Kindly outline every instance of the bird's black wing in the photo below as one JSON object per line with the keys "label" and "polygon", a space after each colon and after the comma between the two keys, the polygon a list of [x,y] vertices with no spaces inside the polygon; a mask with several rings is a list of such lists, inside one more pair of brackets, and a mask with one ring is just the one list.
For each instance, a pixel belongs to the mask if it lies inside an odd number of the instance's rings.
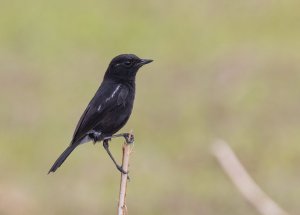
{"label": "bird's black wing", "polygon": [[128,89],[119,84],[107,83],[103,82],[93,98],[82,115],[80,119],[74,132],[73,138],[70,145],[76,144],[82,140],[88,133],[88,132],[93,130],[101,121],[108,112],[112,109],[121,104],[120,99],[123,100],[123,96],[128,94]]}

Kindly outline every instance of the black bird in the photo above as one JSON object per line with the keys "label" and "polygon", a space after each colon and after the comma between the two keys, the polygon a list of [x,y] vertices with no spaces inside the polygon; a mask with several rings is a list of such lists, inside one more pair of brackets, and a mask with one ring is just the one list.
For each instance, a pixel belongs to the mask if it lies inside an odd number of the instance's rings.
{"label": "black bird", "polygon": [[133,54],[122,54],[112,59],[107,69],[102,82],[99,88],[82,115],[75,130],[72,140],[70,144],[55,162],[48,173],[56,171],[75,148],[81,144],[91,141],[95,143],[99,141],[103,141],[103,145],[109,155],[120,172],[127,173],[116,162],[109,150],[109,146],[108,142],[112,137],[121,136],[125,137],[126,141],[130,141],[127,133],[117,135],[113,135],[124,126],[128,120],[131,114],[133,106],[135,94],[135,77],[140,67],[153,61],[152,60],[142,59]]}

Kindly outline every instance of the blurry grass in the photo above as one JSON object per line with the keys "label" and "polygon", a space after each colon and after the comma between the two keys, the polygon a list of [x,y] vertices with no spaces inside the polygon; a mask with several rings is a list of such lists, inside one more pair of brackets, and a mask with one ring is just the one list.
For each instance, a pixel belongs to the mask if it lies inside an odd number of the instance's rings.
{"label": "blurry grass", "polygon": [[[297,187],[300,176],[298,169],[300,148],[299,93],[299,35],[299,3],[295,1],[256,1],[240,2],[205,1],[163,2],[156,0],[150,2],[134,1],[121,2],[107,1],[16,1],[3,0],[1,4],[0,35],[0,95],[1,99],[0,114],[0,157],[1,176],[0,191],[0,214],[112,214],[116,210],[119,176],[101,146],[89,144],[79,147],[55,175],[46,175],[48,168],[69,142],[77,120],[100,83],[108,62],[115,55],[128,52],[155,59],[154,63],[142,69],[137,78],[137,95],[133,115],[124,131],[134,128],[136,137],[135,152],[132,157],[131,172],[132,181],[129,185],[128,196],[129,213],[137,214],[257,214],[246,204],[209,154],[210,143],[216,137],[226,138],[256,181],[285,208],[293,214],[299,213],[298,199],[300,191]],[[110,144],[114,153],[119,152],[122,139]]]}

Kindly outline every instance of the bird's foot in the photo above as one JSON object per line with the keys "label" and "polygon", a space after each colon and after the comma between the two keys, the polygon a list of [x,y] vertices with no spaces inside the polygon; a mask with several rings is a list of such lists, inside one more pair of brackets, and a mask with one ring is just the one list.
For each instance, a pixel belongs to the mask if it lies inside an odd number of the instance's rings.
{"label": "bird's foot", "polygon": [[128,171],[125,171],[122,166],[118,165],[116,165],[117,169],[122,173],[124,174],[128,174]]}
{"label": "bird's foot", "polygon": [[130,133],[119,133],[121,134],[117,134],[104,138],[104,140],[118,137],[124,137],[127,144],[130,144],[134,142],[134,135]]}
{"label": "bird's foot", "polygon": [[127,180],[131,181],[130,180],[130,178],[128,174],[128,171],[125,171],[122,166],[118,165],[116,165],[117,169],[123,174],[126,174],[127,176]]}
{"label": "bird's foot", "polygon": [[134,135],[130,133],[124,133],[123,136],[124,137],[127,144],[132,144],[134,141]]}

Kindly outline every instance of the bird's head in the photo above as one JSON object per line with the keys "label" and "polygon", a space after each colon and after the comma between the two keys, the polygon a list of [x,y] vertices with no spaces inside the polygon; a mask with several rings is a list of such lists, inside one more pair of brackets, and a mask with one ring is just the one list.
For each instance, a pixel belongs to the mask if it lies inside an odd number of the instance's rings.
{"label": "bird's head", "polygon": [[142,59],[133,54],[121,54],[112,59],[106,72],[104,78],[106,79],[110,79],[124,81],[131,81],[135,79],[136,74],[140,67],[141,67],[146,64],[150,63],[154,60],[144,59]]}

